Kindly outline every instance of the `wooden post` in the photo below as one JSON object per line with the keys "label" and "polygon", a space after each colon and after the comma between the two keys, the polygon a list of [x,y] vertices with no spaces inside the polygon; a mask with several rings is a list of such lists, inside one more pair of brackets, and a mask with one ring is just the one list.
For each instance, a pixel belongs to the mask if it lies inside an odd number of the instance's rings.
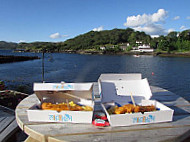
{"label": "wooden post", "polygon": [[44,82],[44,51],[43,49],[42,56],[42,82]]}

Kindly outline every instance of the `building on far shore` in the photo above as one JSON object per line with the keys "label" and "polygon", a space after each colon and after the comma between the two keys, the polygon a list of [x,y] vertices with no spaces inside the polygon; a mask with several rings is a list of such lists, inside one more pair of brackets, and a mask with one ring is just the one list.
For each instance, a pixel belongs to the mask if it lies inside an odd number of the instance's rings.
{"label": "building on far shore", "polygon": [[127,48],[127,46],[121,46],[119,47],[120,49],[125,51]]}
{"label": "building on far shore", "polygon": [[144,45],[140,45],[137,47],[133,47],[133,50],[131,51],[136,52],[152,52],[155,50],[149,46],[151,45],[147,45],[143,44]]}
{"label": "building on far shore", "polygon": [[[143,44],[142,41],[136,41],[136,46],[131,48],[133,49],[130,51],[135,52],[154,52],[154,49],[150,47],[150,44]],[[119,48],[124,51],[131,45],[128,43],[121,43],[123,44],[119,45]],[[100,50],[106,50],[106,48],[112,48],[112,49],[117,47],[118,46],[110,45],[108,46],[100,46],[100,48],[99,46]]]}
{"label": "building on far shore", "polygon": [[101,46],[100,49],[101,50],[105,50],[107,48],[105,46]]}
{"label": "building on far shore", "polygon": [[122,44],[118,47],[122,50],[125,51],[127,48],[128,47],[131,45],[128,43],[120,43]]}

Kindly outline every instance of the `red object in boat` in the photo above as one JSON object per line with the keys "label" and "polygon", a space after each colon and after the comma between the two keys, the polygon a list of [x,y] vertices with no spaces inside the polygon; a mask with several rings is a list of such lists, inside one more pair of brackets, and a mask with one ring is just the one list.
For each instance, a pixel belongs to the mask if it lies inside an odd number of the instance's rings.
{"label": "red object in boat", "polygon": [[105,114],[101,112],[99,112],[95,114],[95,118],[102,119],[103,120],[107,120],[107,118]]}
{"label": "red object in boat", "polygon": [[92,123],[93,125],[97,126],[106,127],[104,126],[109,126],[109,122],[106,121],[101,119],[95,119]]}

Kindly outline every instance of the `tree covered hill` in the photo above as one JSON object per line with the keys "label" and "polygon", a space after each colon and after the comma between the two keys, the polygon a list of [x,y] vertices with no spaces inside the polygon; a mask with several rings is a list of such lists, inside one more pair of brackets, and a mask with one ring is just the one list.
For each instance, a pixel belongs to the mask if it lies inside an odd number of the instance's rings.
{"label": "tree covered hill", "polygon": [[169,34],[165,36],[161,36],[157,38],[152,39],[152,43],[154,44],[157,43],[156,49],[158,50],[156,51],[164,51],[171,52],[169,51],[180,52],[184,52],[188,51],[189,53],[190,49],[190,28],[189,30],[185,30],[181,32],[177,32],[175,31],[168,33]]}
{"label": "tree covered hill", "polygon": [[10,42],[0,41],[0,49],[16,49],[18,45],[17,43]]}
{"label": "tree covered hill", "polygon": [[47,50],[45,51],[52,52],[68,51],[87,50],[91,49],[94,50],[99,50],[100,47],[103,46],[111,47],[112,46],[118,47],[119,45],[124,43],[128,43],[132,46],[135,46],[137,40],[138,41],[142,41],[142,43],[147,44],[149,44],[151,41],[151,37],[143,32],[135,31],[133,29],[129,28],[125,29],[117,29],[100,31],[100,32],[95,31],[91,31],[81,35],[79,35],[71,39],[69,39],[63,42],[54,43],[50,42],[42,42],[24,43],[20,43],[18,46],[18,48],[23,48],[27,50],[38,51]]}
{"label": "tree covered hill", "polygon": [[[106,47],[106,50],[111,51],[117,52],[118,51],[123,51],[127,50],[128,51],[133,48],[131,47],[138,46],[137,42],[138,40],[141,44],[145,44],[149,45],[157,51],[161,51],[168,52],[172,51],[177,52],[183,52],[190,51],[190,29],[179,32],[174,31],[165,36],[160,36],[156,38],[151,38],[151,36],[143,32],[135,31],[130,28],[126,28],[128,29],[116,29],[100,31],[99,32],[95,31],[90,31],[84,34],[79,35],[71,39],[69,39],[63,42],[43,42],[21,43],[9,43],[2,41],[0,43],[0,48],[16,49],[24,49],[27,51],[31,51],[40,52],[44,51],[49,52],[54,52],[75,51],[85,51],[83,50],[92,51],[100,51],[100,47]],[[125,50],[121,49],[122,46],[128,47]]]}
{"label": "tree covered hill", "polygon": [[143,32],[136,31],[136,32],[132,29],[129,28],[125,29],[117,29],[100,31],[100,32],[95,31],[91,31],[82,35],[80,35],[72,39],[70,39],[61,44],[61,50],[67,50],[71,49],[72,50],[91,49],[97,49],[101,46],[110,45],[118,45],[124,43],[130,43],[130,45],[135,45],[136,41],[141,41],[146,44],[150,43],[151,37]]}

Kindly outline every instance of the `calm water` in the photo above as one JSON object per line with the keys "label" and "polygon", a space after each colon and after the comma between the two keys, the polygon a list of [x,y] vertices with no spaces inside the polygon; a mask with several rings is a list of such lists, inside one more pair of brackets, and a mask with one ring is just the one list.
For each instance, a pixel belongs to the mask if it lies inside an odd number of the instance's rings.
{"label": "calm water", "polygon": [[[52,53],[45,53],[45,82],[59,82],[63,81],[68,82],[95,82],[99,78],[100,74],[105,73],[142,73],[143,78],[148,78],[150,85],[158,86],[164,88],[177,94],[182,96],[185,95],[190,94],[190,58],[166,57],[141,56],[137,58],[127,55],[84,55],[74,54]],[[41,82],[42,78],[41,71],[42,73],[41,59],[37,60],[34,60],[22,62],[9,63],[5,64],[0,64],[0,80],[5,80],[8,85],[10,86],[27,84],[32,90],[32,86],[33,82]],[[14,53],[9,50],[0,50],[0,55],[18,55],[37,56],[41,57],[41,53]],[[154,75],[151,75],[153,71]]]}

